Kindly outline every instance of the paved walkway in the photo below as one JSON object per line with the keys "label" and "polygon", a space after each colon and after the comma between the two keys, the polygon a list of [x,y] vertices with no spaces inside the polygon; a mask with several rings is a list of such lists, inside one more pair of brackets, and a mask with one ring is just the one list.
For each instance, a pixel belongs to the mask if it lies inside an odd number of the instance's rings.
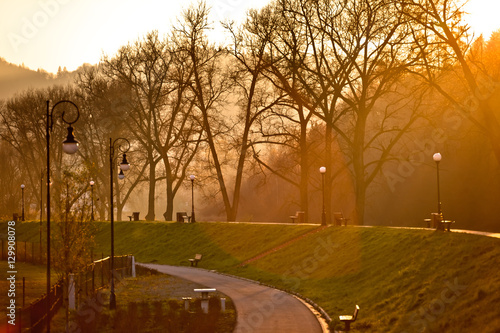
{"label": "paved walkway", "polygon": [[210,288],[214,288],[230,297],[234,304],[237,312],[237,323],[234,333],[276,333],[280,332],[293,333],[321,333],[323,330],[316,315],[302,302],[293,296],[275,289],[263,286],[253,282],[197,268],[152,264],[140,264],[146,267],[157,270],[163,273],[180,277],[206,286]]}

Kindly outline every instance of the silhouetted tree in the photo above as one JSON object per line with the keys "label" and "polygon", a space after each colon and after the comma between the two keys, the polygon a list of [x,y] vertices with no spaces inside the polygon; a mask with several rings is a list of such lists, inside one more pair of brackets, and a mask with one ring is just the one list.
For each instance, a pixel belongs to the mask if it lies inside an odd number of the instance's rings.
{"label": "silhouetted tree", "polygon": [[[461,115],[469,120],[488,136],[497,160],[500,164],[500,121],[492,105],[497,89],[497,85],[487,71],[483,70],[475,60],[474,49],[471,44],[473,39],[469,32],[469,26],[463,21],[464,13],[462,1],[454,0],[403,0],[400,5],[400,9],[411,21],[413,32],[412,48],[417,48],[425,57],[413,70],[417,74],[447,99]],[[448,81],[452,76],[463,82],[460,90],[465,90],[466,94],[462,93],[456,94],[456,87],[449,89]]]}

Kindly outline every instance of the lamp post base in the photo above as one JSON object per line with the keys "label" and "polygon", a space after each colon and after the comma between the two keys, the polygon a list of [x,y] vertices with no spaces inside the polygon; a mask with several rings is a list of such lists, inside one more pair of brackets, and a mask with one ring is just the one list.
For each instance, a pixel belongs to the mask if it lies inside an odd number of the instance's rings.
{"label": "lamp post base", "polygon": [[116,297],[114,292],[112,291],[110,295],[110,298],[109,309],[113,310],[116,309]]}

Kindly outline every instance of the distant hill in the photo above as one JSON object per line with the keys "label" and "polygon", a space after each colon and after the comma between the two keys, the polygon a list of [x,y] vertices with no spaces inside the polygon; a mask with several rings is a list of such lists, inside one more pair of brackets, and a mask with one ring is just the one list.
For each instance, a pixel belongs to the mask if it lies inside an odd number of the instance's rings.
{"label": "distant hill", "polygon": [[69,72],[64,69],[59,71],[57,74],[52,74],[40,69],[35,71],[25,67],[12,64],[8,62],[4,59],[0,57],[0,99],[6,99],[10,98],[15,94],[26,90],[33,87],[34,89],[47,87],[53,85],[65,85],[73,82],[77,75],[78,70],[73,72]]}

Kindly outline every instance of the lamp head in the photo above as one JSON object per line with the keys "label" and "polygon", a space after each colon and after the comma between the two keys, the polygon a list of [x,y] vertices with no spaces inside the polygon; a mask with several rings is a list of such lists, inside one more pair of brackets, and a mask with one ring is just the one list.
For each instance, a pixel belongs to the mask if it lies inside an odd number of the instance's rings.
{"label": "lamp head", "polygon": [[68,154],[73,154],[77,152],[79,147],[79,143],[75,138],[73,134],[73,128],[71,125],[66,129],[68,130],[68,134],[66,139],[63,143],[63,151]]}
{"label": "lamp head", "polygon": [[322,174],[326,173],[326,167],[322,166],[324,167],[320,167],[319,170],[319,172]]}
{"label": "lamp head", "polygon": [[92,180],[88,183],[90,183],[90,186],[94,186],[95,182]]}
{"label": "lamp head", "polygon": [[435,153],[433,156],[433,160],[437,163],[441,161],[442,157],[440,153]]}
{"label": "lamp head", "polygon": [[126,154],[123,154],[123,158],[121,163],[120,164],[120,169],[123,171],[128,171],[130,169],[130,165],[127,160],[126,158]]}
{"label": "lamp head", "polygon": [[123,169],[121,169],[119,175],[118,173],[118,178],[121,180],[125,178],[125,176],[123,172]]}
{"label": "lamp head", "polygon": [[24,189],[25,187],[25,185],[23,184],[21,184],[21,189]]}
{"label": "lamp head", "polygon": [[190,175],[189,177],[192,182],[195,178],[195,175]]}

